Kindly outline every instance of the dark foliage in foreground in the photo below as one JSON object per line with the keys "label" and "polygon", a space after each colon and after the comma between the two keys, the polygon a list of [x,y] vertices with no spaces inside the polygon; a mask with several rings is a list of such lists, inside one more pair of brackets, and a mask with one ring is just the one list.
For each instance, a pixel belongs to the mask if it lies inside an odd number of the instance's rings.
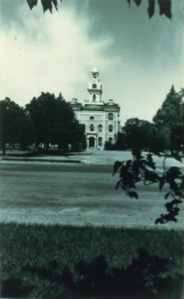
{"label": "dark foliage in foreground", "polygon": [[[164,15],[169,18],[171,19],[172,18],[171,7],[171,0],[158,0],[157,2],[159,6],[160,11],[160,15]],[[59,8],[58,7],[58,0],[41,0],[44,12],[49,9],[52,14],[53,4],[56,10]],[[154,14],[155,12],[155,5],[156,1],[154,0],[148,0],[148,14],[150,19]],[[38,2],[38,0],[27,0],[28,4],[31,10],[34,6],[36,6]],[[142,0],[134,0],[134,1],[138,7],[141,4]],[[131,0],[127,0],[128,3],[131,4]],[[63,1],[61,0],[60,0],[61,2]]]}
{"label": "dark foliage in foreground", "polygon": [[161,214],[160,218],[156,219],[155,224],[162,224],[166,223],[170,221],[177,222],[177,218],[176,217],[179,213],[180,209],[179,204],[182,204],[184,196],[183,191],[183,186],[184,178],[181,168],[173,166],[167,169],[165,165],[166,158],[173,158],[178,161],[182,162],[182,158],[177,152],[173,151],[170,153],[165,152],[165,153],[156,152],[155,154],[163,158],[163,171],[162,175],[159,175],[156,169],[156,166],[154,162],[152,153],[148,153],[146,156],[142,156],[141,151],[137,149],[132,150],[133,159],[131,160],[121,162],[117,160],[114,164],[113,176],[120,167],[120,180],[117,182],[116,191],[120,186],[123,190],[129,197],[138,199],[138,193],[135,191],[137,183],[141,182],[145,185],[148,185],[157,183],[160,192],[165,184],[169,185],[170,190],[165,196],[165,200],[172,199],[171,201],[166,203],[165,205],[167,212],[166,214]]}
{"label": "dark foliage in foreground", "polygon": [[1,251],[2,257],[1,268],[2,280],[1,278],[2,291],[1,295],[5,298],[62,298],[65,296],[71,298],[77,297],[82,298],[116,297],[127,298],[140,296],[142,298],[172,298],[179,299],[182,289],[182,231],[149,230],[117,228],[93,227],[79,227],[52,225],[21,225],[13,224],[1,224]]}

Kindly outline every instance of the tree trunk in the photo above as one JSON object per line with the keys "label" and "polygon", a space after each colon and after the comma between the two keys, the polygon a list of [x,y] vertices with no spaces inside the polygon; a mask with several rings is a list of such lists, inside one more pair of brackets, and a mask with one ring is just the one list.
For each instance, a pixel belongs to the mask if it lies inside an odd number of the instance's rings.
{"label": "tree trunk", "polygon": [[5,155],[6,149],[6,144],[7,143],[3,142],[2,149],[3,151],[3,155]]}
{"label": "tree trunk", "polygon": [[49,148],[49,144],[50,143],[46,142],[46,152]]}

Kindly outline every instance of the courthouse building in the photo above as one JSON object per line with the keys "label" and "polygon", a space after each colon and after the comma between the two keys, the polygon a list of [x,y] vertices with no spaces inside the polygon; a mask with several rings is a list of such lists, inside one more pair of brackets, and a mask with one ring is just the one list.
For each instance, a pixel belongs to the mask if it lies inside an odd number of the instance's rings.
{"label": "courthouse building", "polygon": [[85,100],[85,104],[80,103],[77,99],[72,99],[70,104],[73,109],[80,124],[83,124],[85,127],[85,131],[87,139],[87,148],[96,148],[102,150],[104,149],[105,142],[108,141],[115,144],[117,134],[120,128],[120,121],[119,117],[120,107],[111,99],[106,102],[102,101],[102,84],[99,77],[99,73],[95,66],[91,73],[91,80],[88,85],[87,92],[88,90],[88,100]]}

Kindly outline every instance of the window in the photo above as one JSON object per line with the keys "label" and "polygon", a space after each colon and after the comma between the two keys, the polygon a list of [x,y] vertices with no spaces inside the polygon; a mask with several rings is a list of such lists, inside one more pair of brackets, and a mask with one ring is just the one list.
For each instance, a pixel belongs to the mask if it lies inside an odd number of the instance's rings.
{"label": "window", "polygon": [[98,145],[101,146],[102,146],[102,137],[99,137],[98,140]]}
{"label": "window", "polygon": [[94,120],[94,117],[92,116],[89,117],[91,118],[89,119]]}
{"label": "window", "polygon": [[111,142],[112,144],[113,138],[111,137],[109,137],[109,142]]}
{"label": "window", "polygon": [[109,125],[109,132],[113,132],[113,126],[111,125]]}
{"label": "window", "polygon": [[93,101],[96,101],[96,95],[94,93],[93,97]]}
{"label": "window", "polygon": [[90,126],[90,131],[94,131],[94,125],[92,123]]}
{"label": "window", "polygon": [[101,124],[98,126],[98,131],[101,132],[102,132],[102,128],[103,128]]}
{"label": "window", "polygon": [[108,119],[111,120],[113,120],[113,113],[109,113],[108,115]]}

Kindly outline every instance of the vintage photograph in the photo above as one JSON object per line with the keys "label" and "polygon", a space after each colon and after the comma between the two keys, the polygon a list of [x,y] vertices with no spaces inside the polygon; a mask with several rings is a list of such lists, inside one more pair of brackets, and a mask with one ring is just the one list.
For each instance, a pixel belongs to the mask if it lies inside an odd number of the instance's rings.
{"label": "vintage photograph", "polygon": [[183,235],[184,213],[183,201],[184,123],[184,72],[184,43],[183,30],[184,4],[182,0],[0,0],[0,275],[0,298],[71,299],[79,298],[86,299],[183,299]]}

